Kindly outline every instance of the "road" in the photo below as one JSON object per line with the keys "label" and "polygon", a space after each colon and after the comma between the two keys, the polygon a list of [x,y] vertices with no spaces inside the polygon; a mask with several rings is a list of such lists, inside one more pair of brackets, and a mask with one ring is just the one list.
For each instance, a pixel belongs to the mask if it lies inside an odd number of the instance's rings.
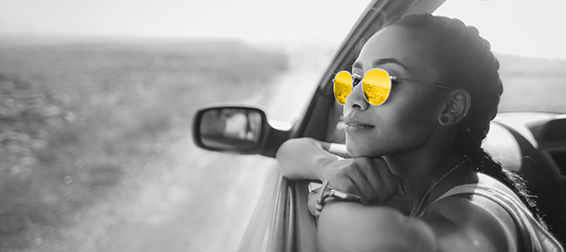
{"label": "road", "polygon": [[[34,247],[28,251],[71,251],[76,252],[105,251],[109,252],[136,251],[152,252],[163,251],[236,251],[237,247],[264,185],[270,182],[265,180],[268,174],[275,171],[276,160],[255,155],[244,156],[211,152],[199,149],[193,143],[188,128],[187,134],[163,148],[160,158],[137,169],[130,169],[125,178],[108,197],[72,217],[73,223],[59,231],[57,236],[43,239],[38,238]],[[267,113],[269,119],[287,122],[292,122],[304,108],[305,102],[314,90],[314,86],[324,64],[328,60],[329,50],[304,50],[306,51],[288,50],[291,56],[290,69],[287,74],[274,80],[268,91],[244,102],[246,104],[259,104]]]}

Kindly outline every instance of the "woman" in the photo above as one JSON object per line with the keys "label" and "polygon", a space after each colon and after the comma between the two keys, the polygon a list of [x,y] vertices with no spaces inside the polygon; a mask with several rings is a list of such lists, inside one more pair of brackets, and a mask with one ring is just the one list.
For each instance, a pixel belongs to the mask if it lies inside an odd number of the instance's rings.
{"label": "woman", "polygon": [[[466,26],[459,20],[422,14],[408,16],[394,21],[371,37],[365,44],[352,68],[351,75],[353,80],[351,92],[342,90],[345,71],[336,75],[334,88],[337,101],[344,104],[343,110],[346,136],[346,148],[309,139],[292,139],[282,144],[277,154],[281,172],[290,179],[317,179],[330,181],[328,185],[338,191],[349,192],[360,196],[362,204],[329,199],[327,191],[319,191],[308,203],[318,202],[315,212],[318,217],[318,242],[320,251],[563,251],[558,243],[525,209],[525,205],[532,207],[516,182],[517,177],[506,172],[483,151],[481,144],[497,111],[502,86],[498,73],[499,63],[490,50],[489,43],[480,37],[476,28]],[[390,78],[392,84],[388,92],[370,84],[374,82],[387,84]]]}

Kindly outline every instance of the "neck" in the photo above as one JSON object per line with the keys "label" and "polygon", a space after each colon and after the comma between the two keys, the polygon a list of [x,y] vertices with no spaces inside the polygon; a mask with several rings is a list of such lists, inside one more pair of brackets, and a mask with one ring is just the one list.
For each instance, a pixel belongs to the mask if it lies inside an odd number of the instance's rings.
{"label": "neck", "polygon": [[[410,204],[411,214],[416,214],[422,204],[424,208],[428,203],[436,198],[453,186],[464,183],[466,170],[461,167],[451,170],[464,160],[464,156],[454,150],[454,148],[449,147],[441,148],[419,148],[424,151],[417,149],[408,153],[406,152],[402,154],[390,155],[384,157],[392,171],[403,179],[406,196]],[[468,164],[463,164],[460,166],[468,166]]]}

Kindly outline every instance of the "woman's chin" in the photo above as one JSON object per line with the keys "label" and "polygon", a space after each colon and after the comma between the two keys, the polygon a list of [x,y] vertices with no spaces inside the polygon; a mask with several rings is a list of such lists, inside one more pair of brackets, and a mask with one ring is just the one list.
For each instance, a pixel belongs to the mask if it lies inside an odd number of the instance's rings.
{"label": "woman's chin", "polygon": [[382,156],[389,152],[387,148],[382,148],[385,146],[378,146],[371,143],[376,141],[375,139],[371,140],[366,138],[362,140],[363,139],[353,139],[346,136],[345,146],[346,144],[346,149],[350,157],[377,157]]}
{"label": "woman's chin", "polygon": [[367,154],[367,148],[363,148],[362,146],[354,146],[346,144],[346,148],[348,153],[352,158],[357,157],[365,157],[370,156],[368,152]]}

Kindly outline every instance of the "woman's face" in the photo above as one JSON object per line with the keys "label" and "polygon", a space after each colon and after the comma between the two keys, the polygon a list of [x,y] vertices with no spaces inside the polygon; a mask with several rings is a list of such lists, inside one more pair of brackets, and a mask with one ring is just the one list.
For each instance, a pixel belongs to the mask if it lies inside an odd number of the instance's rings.
{"label": "woman's face", "polygon": [[368,70],[374,68],[381,68],[386,70],[391,74],[405,79],[418,80],[418,82],[400,80],[397,82],[393,82],[391,92],[386,102],[378,106],[372,106],[364,99],[360,85],[356,86],[347,98],[344,107],[346,143],[349,154],[354,157],[363,156],[372,157],[405,152],[416,149],[424,143],[437,125],[437,120],[442,110],[440,99],[442,90],[419,82],[434,84],[438,75],[426,56],[426,46],[421,45],[413,39],[411,31],[400,27],[390,26],[373,35],[364,46],[352,69],[352,75],[362,76]]}

